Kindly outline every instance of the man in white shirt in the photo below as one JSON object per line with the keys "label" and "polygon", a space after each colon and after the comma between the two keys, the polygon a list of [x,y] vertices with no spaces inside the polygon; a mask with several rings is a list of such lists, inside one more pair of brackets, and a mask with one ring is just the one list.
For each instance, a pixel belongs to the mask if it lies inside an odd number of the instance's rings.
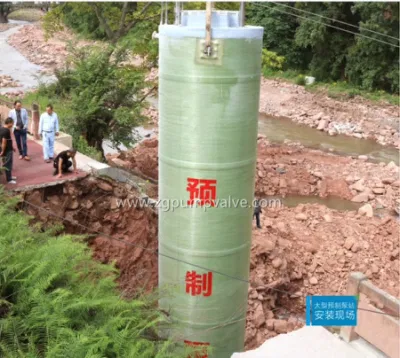
{"label": "man in white shirt", "polygon": [[41,115],[39,123],[39,133],[42,137],[43,147],[44,159],[46,163],[50,163],[53,159],[54,155],[54,144],[55,136],[59,136],[59,123],[57,114],[53,111],[53,107],[50,103],[46,108],[46,112]]}
{"label": "man in white shirt", "polygon": [[27,154],[27,141],[28,113],[26,109],[22,107],[21,101],[18,100],[14,102],[14,109],[10,111],[8,117],[14,119],[14,127],[13,125],[14,134],[20,156],[19,155],[19,159],[24,159],[28,161],[30,160]]}

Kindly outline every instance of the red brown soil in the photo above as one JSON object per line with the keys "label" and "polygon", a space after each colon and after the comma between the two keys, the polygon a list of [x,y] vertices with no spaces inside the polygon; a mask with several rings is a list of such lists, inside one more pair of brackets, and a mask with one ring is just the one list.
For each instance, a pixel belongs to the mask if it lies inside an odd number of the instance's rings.
{"label": "red brown soil", "polygon": [[[399,298],[399,229],[395,218],[367,218],[354,212],[339,212],[318,204],[310,205],[300,205],[295,208],[269,208],[262,213],[262,230],[253,227],[253,238],[251,254],[251,266],[246,341],[247,348],[255,347],[268,338],[300,327],[303,323],[296,318],[303,316],[305,295],[345,293],[349,274],[354,271],[364,272],[379,287]],[[48,210],[56,215],[65,216],[68,221],[64,222],[67,232],[75,234],[91,234],[89,242],[95,258],[105,263],[115,262],[121,273],[119,280],[121,289],[127,297],[137,294],[142,287],[150,290],[156,287],[158,274],[156,249],[158,228],[157,215],[152,210],[135,207],[117,207],[116,198],[137,198],[138,193],[129,187],[91,177],[61,186],[38,190],[25,194],[25,200]],[[45,224],[54,223],[54,218],[48,212],[37,210],[27,205],[25,209],[27,213],[33,215]],[[89,230],[83,229],[80,225],[89,226]],[[117,240],[124,240],[128,245]]]}
{"label": "red brown soil", "polygon": [[[25,206],[25,211],[29,214],[34,216],[46,225],[59,221],[51,214],[67,218],[63,223],[68,233],[90,235],[89,244],[93,251],[93,257],[104,263],[111,263],[115,261],[120,271],[119,284],[125,296],[129,297],[138,293],[139,288],[146,290],[152,290],[157,284],[158,270],[157,256],[155,251],[158,247],[157,240],[158,223],[157,216],[150,208],[126,207],[117,208],[117,199],[132,199],[138,197],[138,193],[130,187],[90,177],[74,183],[67,183],[63,186],[51,187],[44,189],[39,189],[25,194],[25,200],[48,211],[40,210],[28,205]],[[116,239],[111,241],[110,237]]]}
{"label": "red brown soil", "polygon": [[[392,210],[400,204],[399,197],[399,168],[393,163],[386,165],[367,163],[363,160],[344,157],[315,150],[306,149],[300,146],[290,145],[272,145],[264,138],[260,137],[258,145],[257,173],[255,191],[258,196],[316,195],[323,198],[331,196],[363,203],[369,202],[374,209],[385,209]],[[158,139],[152,139],[144,141],[131,151],[125,152],[109,157],[109,163],[154,180],[158,180]],[[358,201],[359,194],[365,194],[367,199]]]}
{"label": "red brown soil", "polygon": [[139,145],[132,150],[125,152],[121,152],[117,157],[120,161],[112,161],[112,156],[109,157],[110,164],[114,164],[130,171],[138,175],[141,175],[145,178],[150,178],[154,180],[158,180],[158,139],[150,139],[144,141]]}

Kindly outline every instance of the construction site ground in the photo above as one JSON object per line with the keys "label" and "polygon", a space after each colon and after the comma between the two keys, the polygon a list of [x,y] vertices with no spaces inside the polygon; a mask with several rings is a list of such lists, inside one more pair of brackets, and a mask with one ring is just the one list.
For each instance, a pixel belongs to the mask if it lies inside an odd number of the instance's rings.
{"label": "construction site ground", "polygon": [[[267,339],[299,328],[304,325],[305,296],[319,294],[345,294],[350,271],[363,271],[373,283],[396,297],[400,297],[399,286],[399,232],[398,217],[400,181],[398,164],[394,162],[369,163],[366,157],[350,157],[307,148],[295,143],[272,144],[266,136],[259,136],[257,166],[255,187],[257,196],[285,198],[300,196],[305,199],[293,208],[285,205],[264,209],[261,218],[262,229],[253,228],[246,337],[246,349],[258,347]],[[48,211],[27,206],[23,209],[46,225],[58,221],[49,211],[67,219],[63,221],[68,233],[89,234],[88,241],[95,258],[103,262],[115,262],[121,273],[119,280],[121,290],[127,298],[138,293],[138,288],[150,291],[156,287],[158,276],[157,244],[158,225],[156,212],[148,208],[117,206],[117,199],[137,198],[139,194],[132,186],[91,177],[48,188],[36,189],[24,194],[26,200]],[[288,117],[294,122],[307,125],[332,136],[342,133],[361,140],[369,138],[383,145],[399,146],[399,108],[385,103],[373,103],[358,97],[346,101],[330,98],[323,93],[311,94],[302,87],[280,81],[263,79],[261,87],[260,113]],[[67,54],[65,36],[60,34],[46,43],[39,25],[28,25],[21,28],[9,38],[9,43],[34,63],[43,66],[50,72],[64,63]],[[107,157],[109,164],[126,170],[155,182],[149,187],[148,196],[157,199],[158,159],[158,142],[156,138],[143,142],[134,149]],[[156,109],[149,109],[148,113],[157,133],[158,113]],[[351,205],[344,208],[327,205],[331,197]],[[157,69],[152,69],[148,79],[157,78]],[[306,198],[319,198],[318,203],[310,204]]]}

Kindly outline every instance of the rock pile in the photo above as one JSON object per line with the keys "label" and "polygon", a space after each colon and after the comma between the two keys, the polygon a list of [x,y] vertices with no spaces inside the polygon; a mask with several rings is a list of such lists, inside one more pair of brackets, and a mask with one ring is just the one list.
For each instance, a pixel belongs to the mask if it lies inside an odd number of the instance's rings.
{"label": "rock pile", "polygon": [[11,76],[5,75],[0,75],[0,88],[10,88],[21,87],[21,84],[17,81],[14,80]]}
{"label": "rock pile", "polygon": [[310,295],[345,294],[349,273],[355,271],[360,271],[366,274],[373,283],[395,296],[399,297],[399,231],[396,221],[390,217],[383,218],[369,217],[352,212],[340,212],[328,209],[321,205],[300,205],[294,209],[284,208],[268,209],[262,217],[262,230],[256,229],[254,224],[251,257],[251,269],[250,280],[252,285],[249,291],[246,343],[248,349],[258,346],[267,339],[281,333],[285,333],[301,326],[304,318],[305,296]]}
{"label": "rock pile", "polygon": [[53,39],[52,39],[47,42],[45,40],[43,31],[39,25],[29,25],[21,27],[20,30],[9,38],[8,43],[19,51],[32,62],[38,65],[41,65],[49,70],[53,70],[57,68],[61,68],[64,64],[67,52],[65,43],[60,43]]}
{"label": "rock pile", "polygon": [[262,79],[260,103],[260,112],[279,117],[287,117],[294,121],[326,132],[330,135],[345,134],[356,138],[373,139],[383,145],[391,145],[400,146],[399,125],[399,114],[398,107],[384,103],[374,104],[365,99],[358,97],[342,101],[331,98],[323,93],[314,94],[307,91],[304,87],[278,80]]}

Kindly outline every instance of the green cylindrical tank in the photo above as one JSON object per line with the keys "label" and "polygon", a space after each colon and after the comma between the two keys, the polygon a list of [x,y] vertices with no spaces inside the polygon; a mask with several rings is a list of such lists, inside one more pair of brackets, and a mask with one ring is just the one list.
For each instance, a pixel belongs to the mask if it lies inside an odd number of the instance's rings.
{"label": "green cylindrical tank", "polygon": [[159,285],[163,296],[160,300],[160,307],[169,312],[172,318],[178,325],[172,336],[181,338],[188,345],[211,347],[210,357],[225,358],[243,349],[247,303],[254,186],[262,43],[263,29],[258,27],[239,27],[239,12],[212,12],[211,55],[205,54],[205,11],[187,11],[182,13],[182,25],[160,25],[159,32],[159,196],[162,206],[159,210]]}

